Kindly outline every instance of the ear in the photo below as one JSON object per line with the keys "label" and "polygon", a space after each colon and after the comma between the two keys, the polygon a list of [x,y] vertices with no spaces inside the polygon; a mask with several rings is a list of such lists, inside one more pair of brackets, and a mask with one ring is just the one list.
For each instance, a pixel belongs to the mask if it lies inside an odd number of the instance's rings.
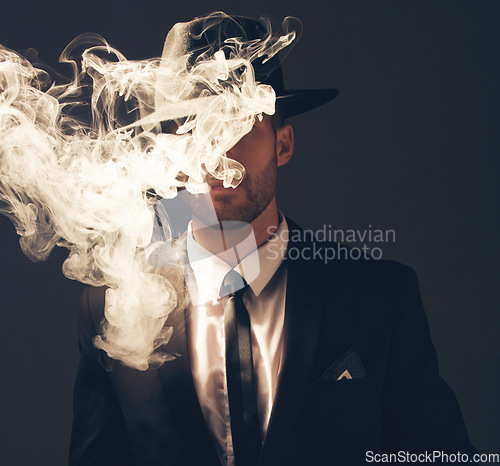
{"label": "ear", "polygon": [[292,125],[286,124],[276,129],[276,150],[278,165],[278,167],[283,165],[287,163],[290,159],[293,153],[294,147],[294,135]]}

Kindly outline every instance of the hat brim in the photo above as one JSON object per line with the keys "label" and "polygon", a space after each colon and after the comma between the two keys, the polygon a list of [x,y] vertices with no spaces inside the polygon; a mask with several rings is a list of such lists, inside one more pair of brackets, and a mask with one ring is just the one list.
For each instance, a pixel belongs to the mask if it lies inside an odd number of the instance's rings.
{"label": "hat brim", "polygon": [[334,99],[340,92],[336,89],[331,88],[331,89],[296,90],[284,90],[277,97],[283,119],[288,118],[313,109],[318,107]]}

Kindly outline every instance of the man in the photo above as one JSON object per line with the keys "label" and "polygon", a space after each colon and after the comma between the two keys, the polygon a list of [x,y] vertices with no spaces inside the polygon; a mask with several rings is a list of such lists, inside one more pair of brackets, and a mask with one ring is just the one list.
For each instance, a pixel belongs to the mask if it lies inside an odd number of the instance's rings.
{"label": "man", "polygon": [[[326,263],[312,260],[306,252],[315,247],[298,226],[279,212],[276,201],[277,168],[287,163],[293,152],[293,129],[282,120],[331,100],[337,91],[284,91],[280,65],[256,60],[254,66],[258,79],[273,86],[277,94],[277,115],[256,117],[253,128],[226,155],[245,167],[245,179],[233,190],[216,177],[207,176],[210,193],[191,196],[182,194],[194,215],[180,250],[191,304],[170,314],[167,324],[175,329],[167,350],[178,357],[157,368],[139,371],[112,360],[91,344],[103,320],[104,289],[87,289],[83,296],[80,317],[81,361],[75,389],[75,411],[70,457],[70,465],[248,465],[363,464],[377,453],[473,453],[454,394],[438,374],[437,361],[413,270],[397,263],[386,261],[337,259]],[[237,17],[223,19],[215,41],[221,48],[228,38],[242,36],[258,41],[265,29],[258,21]],[[197,51],[205,37],[190,24],[183,43],[187,50]],[[161,268],[161,245],[149,252],[150,263]]]}

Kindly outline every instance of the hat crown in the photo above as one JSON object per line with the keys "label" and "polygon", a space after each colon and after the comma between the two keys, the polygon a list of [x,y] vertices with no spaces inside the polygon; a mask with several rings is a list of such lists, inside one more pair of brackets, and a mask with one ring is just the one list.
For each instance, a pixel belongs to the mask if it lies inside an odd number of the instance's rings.
{"label": "hat crown", "polygon": [[[177,23],[167,35],[161,59],[177,59],[185,56],[187,68],[190,68],[203,61],[214,57],[216,53],[222,51],[227,58],[239,58],[251,63],[256,82],[270,86],[274,89],[282,118],[287,118],[315,108],[335,98],[338,94],[338,89],[303,89],[285,90],[283,74],[278,52],[282,59],[290,49],[289,45],[301,34],[301,23],[295,18],[286,18],[283,22],[284,36],[272,35],[270,21],[266,18],[255,19],[241,16],[230,16],[220,11],[201,18],[196,18],[189,22]],[[286,52],[280,52],[286,48]]]}
{"label": "hat crown", "polygon": [[201,18],[196,18],[190,22],[177,23],[168,33],[161,57],[174,59],[183,56],[188,56],[187,64],[193,67],[197,62],[211,58],[219,51],[223,51],[227,59],[234,57],[248,59],[252,64],[257,81],[272,86],[278,96],[284,89],[283,75],[279,58],[277,54],[270,56],[266,43],[271,41],[272,35],[270,24],[268,20],[261,20],[240,16],[230,16],[220,12]]}

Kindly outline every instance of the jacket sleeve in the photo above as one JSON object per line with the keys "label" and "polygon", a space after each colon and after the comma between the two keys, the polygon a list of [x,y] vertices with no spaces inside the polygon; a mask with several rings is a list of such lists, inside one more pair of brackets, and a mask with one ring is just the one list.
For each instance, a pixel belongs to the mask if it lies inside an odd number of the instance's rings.
{"label": "jacket sleeve", "polygon": [[433,450],[450,454],[466,453],[470,456],[477,452],[470,442],[457,400],[452,390],[439,375],[437,356],[431,340],[427,319],[423,308],[415,272],[411,268],[405,267],[396,304],[396,312],[384,388],[384,409],[382,438],[384,451],[432,452]]}
{"label": "jacket sleeve", "polygon": [[92,339],[96,334],[94,322],[92,316],[89,293],[90,288],[86,288],[81,297],[78,322],[79,330],[80,360],[74,391],[73,408],[73,422],[69,458],[69,466],[101,466],[108,465],[135,466],[127,431],[122,412],[111,385],[108,375],[99,362],[99,351],[92,346]]}

